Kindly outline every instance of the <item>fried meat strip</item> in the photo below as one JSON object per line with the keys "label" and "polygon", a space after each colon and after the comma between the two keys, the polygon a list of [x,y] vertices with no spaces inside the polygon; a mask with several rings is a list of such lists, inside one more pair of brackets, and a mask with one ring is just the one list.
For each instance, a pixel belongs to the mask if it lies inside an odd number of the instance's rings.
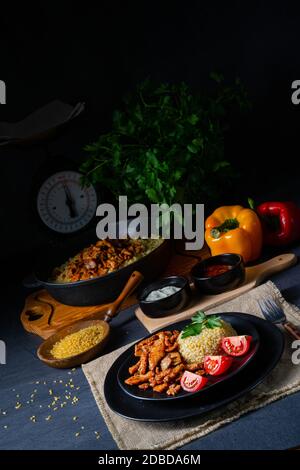
{"label": "fried meat strip", "polygon": [[134,375],[126,379],[125,382],[128,385],[137,385],[146,382],[153,377],[153,373],[154,372],[150,371],[143,375]]}
{"label": "fried meat strip", "polygon": [[156,374],[151,380],[150,378],[150,384],[153,384],[150,386],[156,386],[154,385],[159,384],[163,382],[164,378],[165,377],[169,374],[170,374],[172,369],[170,368]]}
{"label": "fried meat strip", "polygon": [[155,391],[161,393],[167,389],[168,388],[168,384],[164,383],[157,385],[152,389]]}
{"label": "fried meat strip", "polygon": [[173,366],[179,365],[179,364],[183,362],[181,356],[179,352],[177,351],[178,352],[173,352],[169,353],[169,355],[171,359]]}
{"label": "fried meat strip", "polygon": [[151,387],[155,392],[161,393],[166,392],[169,396],[173,396],[177,394],[181,388],[180,380],[185,369],[191,368],[194,371],[201,373],[201,365],[196,363],[186,366],[182,359],[181,355],[178,350],[178,341],[179,331],[175,330],[171,331],[163,331],[154,334],[148,338],[141,341],[135,346],[135,356],[139,358],[136,364],[129,368],[129,372],[132,376],[124,381],[129,385],[137,385],[142,390],[146,390]]}
{"label": "fried meat strip", "polygon": [[173,346],[173,345],[176,341],[179,335],[179,332],[176,330],[172,331],[174,332],[169,332],[169,336],[168,334],[165,338],[165,344],[167,348]]}
{"label": "fried meat strip", "polygon": [[138,370],[140,375],[144,375],[147,371],[148,365],[148,352],[143,352],[141,356],[140,357],[140,363],[139,368]]}
{"label": "fried meat strip", "polygon": [[135,356],[139,357],[140,356],[141,356],[144,351],[149,351],[155,340],[158,339],[158,335],[154,334],[156,335],[151,336],[151,337],[144,340],[135,345]]}
{"label": "fried meat strip", "polygon": [[138,370],[140,365],[140,359],[137,363],[130,367],[129,368],[128,370],[130,375],[134,375]]}
{"label": "fried meat strip", "polygon": [[174,384],[170,385],[170,386],[167,391],[166,390],[167,395],[171,396],[175,396],[180,390],[181,389],[181,385],[179,384]]}
{"label": "fried meat strip", "polygon": [[162,360],[160,364],[161,369],[162,371],[168,369],[171,365],[175,366],[180,364],[181,362],[182,364],[182,359],[180,354],[177,350],[176,352],[171,352],[166,355]]}
{"label": "fried meat strip", "polygon": [[139,389],[144,390],[148,390],[146,389],[150,388],[150,384],[145,382],[146,383],[143,383],[139,385],[138,386]]}
{"label": "fried meat strip", "polygon": [[166,352],[170,352],[174,351],[178,349],[178,344],[176,341],[173,345],[167,348],[166,347]]}
{"label": "fried meat strip", "polygon": [[165,352],[164,335],[160,333],[158,338],[154,343],[149,353],[149,368],[152,372],[158,364],[163,358],[165,354]]}
{"label": "fried meat strip", "polygon": [[174,367],[169,374],[164,377],[164,382],[168,383],[173,382],[180,373],[180,372],[184,370],[184,366],[183,364],[179,364],[179,365]]}
{"label": "fried meat strip", "polygon": [[170,365],[171,367],[172,361],[170,354],[167,354],[161,361],[160,366],[162,371],[169,369]]}
{"label": "fried meat strip", "polygon": [[131,260],[135,256],[144,251],[144,246],[141,240],[122,239],[117,241],[113,240],[100,240],[82,250],[59,267],[55,268],[53,274],[54,280],[62,282],[70,282],[88,279],[106,274],[111,271],[118,269],[124,265],[125,261]]}

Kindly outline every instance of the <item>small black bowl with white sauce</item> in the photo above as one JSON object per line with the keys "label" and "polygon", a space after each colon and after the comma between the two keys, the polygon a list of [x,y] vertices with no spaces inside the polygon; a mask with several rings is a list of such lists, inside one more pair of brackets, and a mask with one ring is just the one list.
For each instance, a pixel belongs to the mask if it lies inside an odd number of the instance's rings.
{"label": "small black bowl with white sauce", "polygon": [[191,295],[191,291],[188,279],[182,276],[170,276],[161,279],[146,286],[143,290],[138,293],[139,306],[146,315],[153,318],[157,318],[174,314],[182,310],[189,302]]}

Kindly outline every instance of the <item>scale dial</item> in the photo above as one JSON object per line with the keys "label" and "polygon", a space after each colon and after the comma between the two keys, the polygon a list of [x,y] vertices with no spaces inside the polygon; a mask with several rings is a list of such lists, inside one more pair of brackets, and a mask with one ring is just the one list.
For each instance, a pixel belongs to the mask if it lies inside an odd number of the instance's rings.
{"label": "scale dial", "polygon": [[81,187],[81,174],[74,171],[61,171],[50,176],[42,185],[39,190],[37,200],[37,208],[40,218],[47,227],[57,232],[66,234],[78,231],[86,226],[95,215],[97,204],[97,197],[96,192],[93,186]]}

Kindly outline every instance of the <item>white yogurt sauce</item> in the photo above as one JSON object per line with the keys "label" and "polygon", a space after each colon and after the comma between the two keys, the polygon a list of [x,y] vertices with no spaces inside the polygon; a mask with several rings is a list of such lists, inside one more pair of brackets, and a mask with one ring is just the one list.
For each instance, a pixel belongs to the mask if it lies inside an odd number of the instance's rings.
{"label": "white yogurt sauce", "polygon": [[151,291],[145,299],[147,301],[156,301],[170,296],[182,289],[180,287],[172,286],[166,286],[159,289]]}

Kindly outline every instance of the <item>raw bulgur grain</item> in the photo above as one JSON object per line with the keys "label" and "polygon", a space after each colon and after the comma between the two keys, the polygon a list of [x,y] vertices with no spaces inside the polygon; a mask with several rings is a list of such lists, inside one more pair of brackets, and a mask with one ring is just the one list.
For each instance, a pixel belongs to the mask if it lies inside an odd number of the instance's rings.
{"label": "raw bulgur grain", "polygon": [[54,345],[50,353],[57,359],[62,359],[74,356],[86,351],[94,346],[100,342],[103,338],[104,330],[101,325],[94,325],[80,330],[65,337],[56,343]]}

